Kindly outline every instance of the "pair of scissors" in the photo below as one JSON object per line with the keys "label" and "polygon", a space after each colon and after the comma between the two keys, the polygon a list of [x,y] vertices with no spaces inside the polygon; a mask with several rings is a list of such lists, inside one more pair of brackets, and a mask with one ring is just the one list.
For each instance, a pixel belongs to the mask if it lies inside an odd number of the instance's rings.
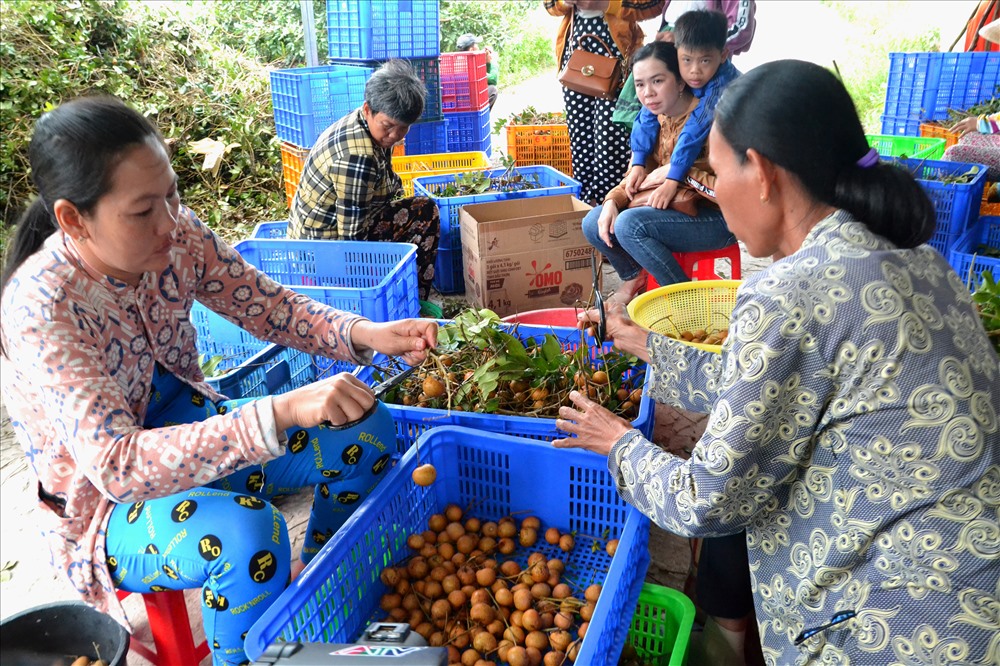
{"label": "pair of scissors", "polygon": [[599,320],[595,332],[595,338],[599,344],[603,344],[605,340],[607,331],[607,325],[606,312],[604,302],[604,298],[600,290],[599,280],[600,276],[600,269],[603,264],[603,256],[598,262],[596,251],[592,257],[593,298],[594,302],[594,308],[598,310],[599,314]]}
{"label": "pair of scissors", "polygon": [[324,423],[329,429],[337,431],[351,428],[370,417],[376,410],[381,399],[388,391],[402,383],[405,379],[416,371],[419,366],[412,366],[404,370],[398,374],[388,379],[381,382],[372,388],[375,400],[371,406],[362,416],[355,420],[338,426],[332,424],[328,421]]}

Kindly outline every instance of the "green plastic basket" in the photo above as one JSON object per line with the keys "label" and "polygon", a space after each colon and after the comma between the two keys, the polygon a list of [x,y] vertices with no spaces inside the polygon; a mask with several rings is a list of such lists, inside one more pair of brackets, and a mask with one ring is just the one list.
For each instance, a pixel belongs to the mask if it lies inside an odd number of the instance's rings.
{"label": "green plastic basket", "polygon": [[942,158],[945,148],[946,140],[942,138],[883,135],[866,135],[869,145],[877,150],[881,157],[901,157],[905,156],[912,159],[926,159],[937,160]]}
{"label": "green plastic basket", "polygon": [[687,596],[677,590],[645,582],[640,593],[627,638],[643,660],[656,666],[681,666],[685,663],[695,615],[695,606]]}

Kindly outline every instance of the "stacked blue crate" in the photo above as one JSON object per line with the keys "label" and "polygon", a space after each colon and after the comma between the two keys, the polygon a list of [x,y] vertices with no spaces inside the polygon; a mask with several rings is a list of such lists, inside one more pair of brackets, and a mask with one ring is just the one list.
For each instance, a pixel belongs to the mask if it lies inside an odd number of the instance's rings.
{"label": "stacked blue crate", "polygon": [[955,52],[943,53],[930,52],[926,53],[890,53],[889,73],[882,122],[882,135],[920,136],[919,126],[922,122],[948,120],[948,110],[964,110],[997,96],[1000,83],[1000,52]]}
{"label": "stacked blue crate", "polygon": [[402,59],[409,62],[425,85],[427,93],[424,112],[405,137],[405,155],[447,152],[445,124],[442,114],[439,55],[440,51],[438,0],[327,0],[327,30],[330,65],[341,70],[364,70],[366,79],[388,59]]}

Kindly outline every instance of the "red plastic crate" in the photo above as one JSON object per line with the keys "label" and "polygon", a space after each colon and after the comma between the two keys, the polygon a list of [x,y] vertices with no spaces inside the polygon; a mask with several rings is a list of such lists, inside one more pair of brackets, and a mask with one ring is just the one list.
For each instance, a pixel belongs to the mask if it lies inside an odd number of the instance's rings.
{"label": "red plastic crate", "polygon": [[452,52],[440,54],[441,105],[443,112],[454,112],[477,111],[488,106],[487,67],[490,55],[486,52]]}

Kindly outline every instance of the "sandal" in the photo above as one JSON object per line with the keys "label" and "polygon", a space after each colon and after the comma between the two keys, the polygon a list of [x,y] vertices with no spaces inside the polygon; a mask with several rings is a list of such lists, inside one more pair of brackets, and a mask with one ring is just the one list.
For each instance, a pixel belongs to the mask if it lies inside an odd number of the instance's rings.
{"label": "sandal", "polygon": [[619,289],[614,292],[607,300],[611,303],[615,303],[624,305],[628,305],[633,299],[647,290],[649,274],[645,269],[641,269],[638,275],[633,279],[623,282]]}

